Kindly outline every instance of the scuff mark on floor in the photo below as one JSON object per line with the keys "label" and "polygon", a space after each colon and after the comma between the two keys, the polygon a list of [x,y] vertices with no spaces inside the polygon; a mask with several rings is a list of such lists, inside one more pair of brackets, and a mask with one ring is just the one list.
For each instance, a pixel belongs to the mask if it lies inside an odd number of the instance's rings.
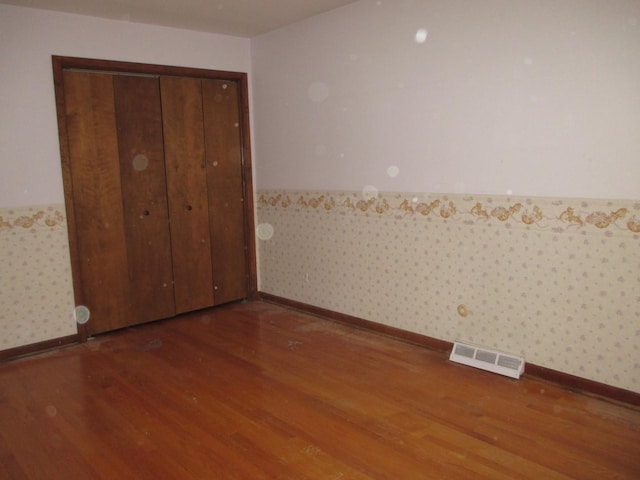
{"label": "scuff mark on floor", "polygon": [[163,343],[160,339],[155,339],[142,346],[138,347],[137,351],[148,351],[157,349],[161,347],[162,347]]}

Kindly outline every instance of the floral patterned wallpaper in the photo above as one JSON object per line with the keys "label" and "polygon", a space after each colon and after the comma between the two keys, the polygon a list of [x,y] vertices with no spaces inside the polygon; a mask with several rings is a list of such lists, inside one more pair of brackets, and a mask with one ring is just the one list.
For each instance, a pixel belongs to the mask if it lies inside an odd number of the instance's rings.
{"label": "floral patterned wallpaper", "polygon": [[527,198],[474,195],[436,195],[379,192],[370,187],[360,192],[328,192],[261,191],[257,193],[257,226],[260,291],[448,341],[460,340],[524,356],[528,362],[640,393],[640,201]]}
{"label": "floral patterned wallpaper", "polygon": [[67,231],[63,205],[24,207],[12,209],[0,209],[0,296],[0,350],[7,349],[71,335],[78,331],[70,315],[74,305]]}

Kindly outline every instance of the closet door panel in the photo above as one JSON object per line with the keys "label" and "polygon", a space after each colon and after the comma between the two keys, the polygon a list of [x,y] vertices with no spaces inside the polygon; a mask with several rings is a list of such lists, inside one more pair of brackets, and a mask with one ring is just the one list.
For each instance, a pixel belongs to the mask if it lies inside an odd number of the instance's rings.
{"label": "closet door panel", "polygon": [[214,304],[217,305],[236,300],[244,299],[247,295],[247,285],[244,240],[244,228],[241,221],[231,221],[229,220],[238,217],[242,220],[243,210],[242,203],[237,200],[237,189],[224,190],[219,188],[216,195],[211,199],[211,206],[216,212],[215,217],[211,219],[212,241],[212,254],[214,297]]}
{"label": "closet door panel", "polygon": [[123,218],[116,124],[114,105],[113,83],[111,75],[72,71],[64,71],[65,110],[69,148],[69,160],[75,211],[76,239],[82,279],[82,301],[90,310],[91,316],[86,328],[89,335],[119,328],[129,324],[131,316],[128,294],[129,287],[126,248],[126,238]]}
{"label": "closet door panel", "polygon": [[123,197],[122,201],[126,237],[131,309],[136,312],[135,319],[141,322],[170,317],[175,314],[175,307],[167,198],[159,78],[153,77],[116,75],[114,79],[115,108],[119,142],[119,162]]}
{"label": "closet door panel", "polygon": [[205,168],[205,155],[201,83],[199,79],[180,77],[160,77],[161,91],[167,188],[170,222],[170,229],[176,308],[176,314],[213,305],[213,295],[209,214]]}
{"label": "closet door panel", "polygon": [[207,178],[210,209],[209,218],[211,233],[211,250],[214,290],[215,305],[247,297],[247,269],[243,195],[242,156],[242,144],[237,83],[223,80],[203,80],[203,100],[206,148]]}

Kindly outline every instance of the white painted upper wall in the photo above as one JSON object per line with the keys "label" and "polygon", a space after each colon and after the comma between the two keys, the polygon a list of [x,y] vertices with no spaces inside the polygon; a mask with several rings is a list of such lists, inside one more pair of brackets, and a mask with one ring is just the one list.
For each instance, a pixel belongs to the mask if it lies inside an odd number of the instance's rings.
{"label": "white painted upper wall", "polygon": [[369,185],[384,191],[503,194],[559,197],[640,199],[640,0],[364,0],[251,40],[256,186],[262,188],[359,190]]}
{"label": "white painted upper wall", "polygon": [[60,55],[233,71],[250,72],[250,43],[248,39],[94,18],[4,5],[0,5],[0,208],[64,203],[51,59],[51,55]]}

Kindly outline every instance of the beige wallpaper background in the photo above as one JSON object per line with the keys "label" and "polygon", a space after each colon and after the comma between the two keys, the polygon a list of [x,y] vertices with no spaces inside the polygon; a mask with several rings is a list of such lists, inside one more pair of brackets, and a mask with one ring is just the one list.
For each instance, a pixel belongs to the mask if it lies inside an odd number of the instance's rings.
{"label": "beige wallpaper background", "polygon": [[24,207],[0,210],[0,350],[36,343],[77,333],[76,326],[71,316],[74,303],[67,231],[63,205]]}
{"label": "beige wallpaper background", "polygon": [[257,226],[259,265],[259,287],[261,291],[448,341],[460,340],[524,356],[528,362],[640,393],[640,202],[460,195],[433,195],[377,192],[373,187],[360,192],[260,190],[257,195]]}

